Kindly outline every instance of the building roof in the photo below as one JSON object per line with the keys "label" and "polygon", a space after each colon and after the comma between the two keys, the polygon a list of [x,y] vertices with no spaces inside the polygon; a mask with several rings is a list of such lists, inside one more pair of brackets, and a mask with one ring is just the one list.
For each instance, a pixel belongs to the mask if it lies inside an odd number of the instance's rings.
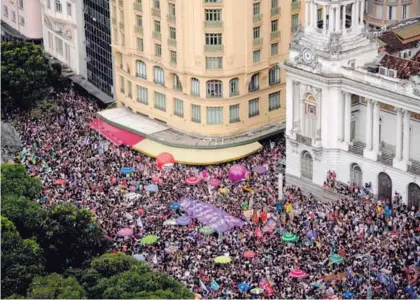
{"label": "building roof", "polygon": [[410,39],[420,35],[420,23],[417,23],[409,26],[396,29],[393,32],[399,37],[404,40]]}
{"label": "building roof", "polygon": [[406,59],[397,57],[390,55],[385,55],[382,59],[380,63],[383,67],[390,69],[396,70],[397,72],[397,77],[403,79],[408,79],[412,76],[418,74],[420,74],[420,56],[418,53],[416,56],[419,61]]}
{"label": "building roof", "polygon": [[396,28],[383,33],[378,39],[379,41],[379,46],[389,53],[393,53],[414,47],[416,42],[420,41],[420,22],[415,23],[406,26],[402,26],[405,24],[401,24]]}

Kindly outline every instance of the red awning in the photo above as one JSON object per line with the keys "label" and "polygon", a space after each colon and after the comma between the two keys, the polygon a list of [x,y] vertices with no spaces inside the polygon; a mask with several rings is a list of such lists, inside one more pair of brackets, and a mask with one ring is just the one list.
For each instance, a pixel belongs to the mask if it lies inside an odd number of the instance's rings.
{"label": "red awning", "polygon": [[109,124],[102,120],[97,118],[97,119],[93,120],[89,125],[100,133],[105,137],[111,142],[116,145],[119,146],[123,144],[131,147],[143,140],[145,137],[135,134],[131,132],[114,126]]}

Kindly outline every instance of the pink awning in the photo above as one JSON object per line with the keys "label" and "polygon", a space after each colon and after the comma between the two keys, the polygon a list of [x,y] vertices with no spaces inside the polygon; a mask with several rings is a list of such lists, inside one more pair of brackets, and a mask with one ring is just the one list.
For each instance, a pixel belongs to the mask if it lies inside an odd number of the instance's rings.
{"label": "pink awning", "polygon": [[121,129],[106,122],[98,118],[97,118],[92,121],[89,125],[100,133],[105,137],[111,142],[117,146],[124,145],[131,147],[143,140],[145,137],[133,133],[127,130]]}

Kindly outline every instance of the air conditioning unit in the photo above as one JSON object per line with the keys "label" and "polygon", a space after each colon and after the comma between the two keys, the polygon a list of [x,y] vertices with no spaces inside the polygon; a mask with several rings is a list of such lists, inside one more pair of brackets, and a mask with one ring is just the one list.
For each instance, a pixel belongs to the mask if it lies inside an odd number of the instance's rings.
{"label": "air conditioning unit", "polygon": [[388,70],[387,68],[381,66],[380,68],[379,66],[379,74],[382,75],[387,76]]}

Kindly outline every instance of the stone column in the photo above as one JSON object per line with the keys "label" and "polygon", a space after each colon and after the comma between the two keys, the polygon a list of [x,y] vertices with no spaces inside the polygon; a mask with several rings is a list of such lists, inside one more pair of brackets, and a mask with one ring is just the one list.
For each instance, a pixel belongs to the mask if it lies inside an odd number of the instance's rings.
{"label": "stone column", "polygon": [[359,17],[360,13],[359,11],[360,7],[359,4],[360,4],[359,0],[356,0],[356,4],[355,2],[356,7],[355,10],[356,10],[355,17],[355,25],[358,26],[359,24]]}
{"label": "stone column", "polygon": [[402,123],[403,121],[402,116],[403,112],[402,109],[397,109],[397,121],[396,128],[397,126],[396,139],[396,149],[395,160],[397,161],[401,161],[402,157]]}
{"label": "stone column", "polygon": [[335,27],[336,27],[335,31],[338,32],[340,31],[340,23],[341,17],[340,19],[341,10],[341,6],[337,6],[339,7],[336,7],[335,15],[336,21],[335,19],[336,23]]}
{"label": "stone column", "polygon": [[355,3],[352,4],[351,17],[351,24],[352,32],[355,26],[356,22],[355,23],[356,17],[355,18],[356,14],[356,8]]}
{"label": "stone column", "polygon": [[317,9],[317,5],[314,1],[313,5],[314,9],[313,7],[313,11],[314,27],[317,28],[318,28],[318,18]]}
{"label": "stone column", "polygon": [[364,14],[365,6],[364,8],[365,4],[365,0],[361,0],[360,7],[361,5],[360,10],[360,23],[358,23],[362,26],[364,25],[363,20],[364,22]]}
{"label": "stone column", "polygon": [[305,5],[305,27],[307,27],[310,22],[309,15],[310,0],[306,0]]}
{"label": "stone column", "polygon": [[342,18],[343,18],[342,21],[342,34],[345,35],[346,31],[346,25],[345,27],[346,17],[346,5],[343,5],[342,8],[342,13],[343,11]]}
{"label": "stone column", "polygon": [[300,134],[304,136],[305,136],[306,131],[305,128],[305,103],[304,99],[301,99],[300,108]]}
{"label": "stone column", "polygon": [[323,33],[325,34],[327,30],[327,6],[323,6]]}
{"label": "stone column", "polygon": [[314,7],[313,0],[312,0],[310,4],[310,27],[313,28],[315,27],[314,23],[313,14]]}
{"label": "stone column", "polygon": [[321,139],[322,122],[321,124],[322,118],[321,114],[322,110],[322,98],[321,93],[319,93],[320,97],[317,97],[320,99],[317,99],[317,103],[316,107],[317,107],[316,115],[317,119],[316,126],[316,140],[320,141]]}
{"label": "stone column", "polygon": [[344,111],[346,92],[342,91],[341,93],[341,97],[338,100],[338,133],[337,138],[339,142],[342,142],[344,139],[344,124],[345,116]]}
{"label": "stone column", "polygon": [[379,129],[380,125],[380,107],[379,102],[375,101],[374,103],[373,101],[373,151],[376,151],[374,152],[379,153],[379,149],[380,147],[379,143],[380,137],[379,135],[380,133]]}
{"label": "stone column", "polygon": [[328,32],[331,33],[334,31],[334,10],[330,4],[329,9],[329,19]]}
{"label": "stone column", "polygon": [[286,124],[287,134],[293,135],[294,119],[294,101],[296,97],[295,93],[294,92],[295,82],[290,79],[286,81],[286,91],[287,111],[288,117],[286,120]]}
{"label": "stone column", "polygon": [[373,100],[369,99],[367,101],[367,109],[366,128],[366,148],[364,148],[368,151],[371,151],[372,149],[372,101]]}
{"label": "stone column", "polygon": [[345,92],[344,103],[344,139],[345,143],[349,144],[351,141],[351,94],[347,92],[346,94]]}
{"label": "stone column", "polygon": [[404,117],[403,140],[403,159],[406,163],[407,162],[410,160],[410,113],[409,111],[405,111],[404,113]]}

